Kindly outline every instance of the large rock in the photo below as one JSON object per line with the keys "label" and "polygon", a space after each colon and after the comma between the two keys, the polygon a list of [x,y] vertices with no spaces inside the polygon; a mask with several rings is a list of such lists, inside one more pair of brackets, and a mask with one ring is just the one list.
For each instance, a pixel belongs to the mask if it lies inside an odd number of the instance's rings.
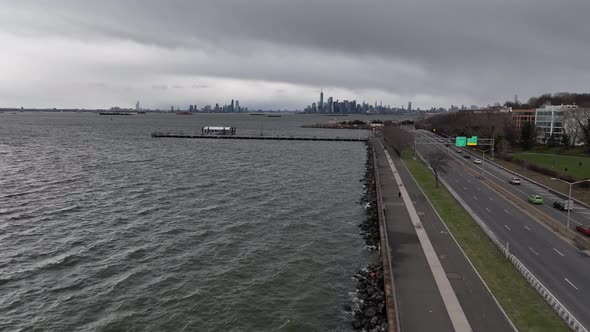
{"label": "large rock", "polygon": [[371,307],[367,309],[364,313],[365,316],[368,317],[372,317],[376,315],[377,314],[377,310],[373,307]]}

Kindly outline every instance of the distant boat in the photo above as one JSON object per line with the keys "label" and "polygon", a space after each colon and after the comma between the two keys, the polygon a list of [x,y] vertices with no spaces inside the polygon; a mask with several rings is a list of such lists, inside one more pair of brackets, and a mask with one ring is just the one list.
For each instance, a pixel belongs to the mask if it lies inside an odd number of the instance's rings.
{"label": "distant boat", "polygon": [[282,115],[267,115],[267,117],[282,117]]}
{"label": "distant boat", "polygon": [[144,111],[138,111],[137,114],[146,114],[146,112]]}
{"label": "distant boat", "polygon": [[262,116],[266,114],[258,113],[252,113],[249,115],[256,116]]}
{"label": "distant boat", "polygon": [[210,135],[214,136],[229,135],[235,135],[236,133],[237,128],[236,127],[216,126],[206,126],[201,128],[202,130],[202,135]]}
{"label": "distant boat", "polygon": [[192,115],[192,113],[187,111],[180,111],[175,113],[177,114],[175,115]]}
{"label": "distant boat", "polygon": [[126,112],[100,112],[99,115],[132,115],[132,113]]}

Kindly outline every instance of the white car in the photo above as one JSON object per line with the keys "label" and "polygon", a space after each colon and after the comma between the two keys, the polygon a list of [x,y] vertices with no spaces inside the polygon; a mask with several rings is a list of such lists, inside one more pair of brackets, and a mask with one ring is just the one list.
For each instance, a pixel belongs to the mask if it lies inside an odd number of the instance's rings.
{"label": "white car", "polygon": [[475,159],[472,161],[476,164],[482,164],[482,160],[480,159]]}
{"label": "white car", "polygon": [[521,183],[520,179],[518,178],[512,178],[508,181],[512,184],[516,185],[520,185]]}

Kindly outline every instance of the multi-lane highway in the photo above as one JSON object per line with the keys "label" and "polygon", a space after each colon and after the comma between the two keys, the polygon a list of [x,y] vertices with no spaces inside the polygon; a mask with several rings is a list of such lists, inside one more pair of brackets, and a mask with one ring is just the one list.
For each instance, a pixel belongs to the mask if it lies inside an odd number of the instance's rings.
{"label": "multi-lane highway", "polygon": [[[469,159],[465,158],[451,146],[449,167],[445,173],[441,175],[455,192],[467,203],[478,216],[496,235],[502,242],[507,243],[511,251],[586,328],[590,327],[590,288],[588,281],[590,274],[590,253],[581,248],[577,248],[568,241],[557,235],[545,225],[533,217],[531,213],[519,208],[516,200],[521,199],[527,201],[528,195],[535,193],[545,197],[545,205],[536,206],[539,213],[565,224],[567,214],[552,207],[552,201],[559,199],[543,189],[525,181],[520,187],[507,183],[513,175],[489,163],[485,163],[485,176],[494,186],[486,185],[480,178],[482,173],[481,166],[473,163],[474,155]],[[588,210],[577,205],[570,217],[571,224],[590,224]],[[443,144],[434,145],[418,145],[418,150],[424,157],[438,149],[449,151]],[[417,137],[438,137],[431,133],[422,131],[413,131]]]}

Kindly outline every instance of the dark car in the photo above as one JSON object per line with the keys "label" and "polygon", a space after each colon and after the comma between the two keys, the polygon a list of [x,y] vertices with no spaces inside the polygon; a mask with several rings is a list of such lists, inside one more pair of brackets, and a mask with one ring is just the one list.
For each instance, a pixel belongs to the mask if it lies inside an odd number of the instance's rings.
{"label": "dark car", "polygon": [[582,233],[587,236],[590,236],[590,227],[586,226],[577,226],[576,229],[578,231],[581,233]]}
{"label": "dark car", "polygon": [[464,154],[464,158],[470,158],[470,155],[468,154]]}

